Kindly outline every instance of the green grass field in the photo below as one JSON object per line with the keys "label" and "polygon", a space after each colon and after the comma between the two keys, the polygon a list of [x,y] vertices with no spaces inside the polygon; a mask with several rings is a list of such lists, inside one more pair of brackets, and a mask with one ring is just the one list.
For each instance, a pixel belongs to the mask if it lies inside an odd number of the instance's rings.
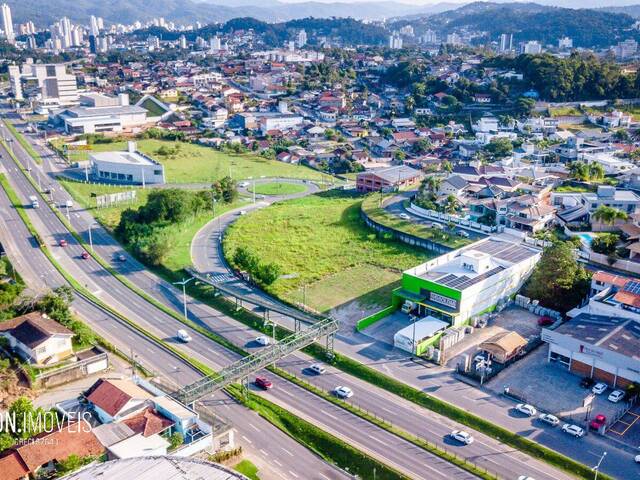
{"label": "green grass field", "polygon": [[[289,195],[303,192],[307,190],[306,186],[298,183],[282,182],[272,182],[270,183],[264,183],[255,185],[255,193],[265,195]],[[248,190],[252,192],[254,191],[253,186],[250,186]]]}
{"label": "green grass field", "polygon": [[258,469],[250,460],[243,460],[233,467],[236,471],[242,474],[248,478],[252,480],[260,480],[260,477],[258,475]]}
{"label": "green grass field", "polygon": [[326,311],[357,298],[365,305],[387,305],[391,297],[387,294],[400,278],[402,271],[432,258],[428,253],[391,240],[381,239],[364,224],[360,217],[360,204],[363,198],[347,192],[330,191],[298,199],[278,203],[241,218],[228,229],[224,243],[225,253],[229,259],[238,246],[244,246],[257,255],[265,262],[272,262],[279,265],[285,278],[280,278],[267,288],[270,293],[292,303],[300,303],[306,284],[306,303],[321,311]]}
{"label": "green grass field", "polygon": [[[135,188],[136,192],[136,200],[130,203],[124,203],[108,208],[96,208],[96,200],[91,196],[93,192],[98,195],[125,191],[132,187],[92,184],[87,184],[64,180],[59,181],[78,203],[89,209],[99,222],[109,230],[113,230],[119,224],[121,213],[127,208],[137,208],[146,203],[147,198],[152,189]],[[212,219],[211,212],[204,212],[181,223],[168,226],[162,229],[162,235],[166,237],[171,246],[169,255],[165,259],[163,266],[172,271],[176,271],[191,265],[190,249],[193,238],[199,229]],[[231,204],[224,204],[218,203],[216,207],[216,216],[230,210],[246,203],[241,199]]]}
{"label": "green grass field", "polygon": [[[189,143],[147,139],[136,142],[140,151],[150,156],[164,165],[167,183],[211,183],[228,175],[237,180],[250,178],[271,177],[305,179],[319,181],[323,181],[323,175],[319,172],[305,166],[288,164],[274,160],[265,159],[254,154],[229,154],[207,147]],[[93,151],[103,151],[126,150],[126,145],[124,141],[104,144],[92,144]],[[82,161],[89,157],[87,151],[76,151],[69,155],[70,161]],[[162,146],[171,153],[167,155],[158,154]],[[332,178],[324,174],[324,181]],[[175,146],[179,146],[176,152]]]}

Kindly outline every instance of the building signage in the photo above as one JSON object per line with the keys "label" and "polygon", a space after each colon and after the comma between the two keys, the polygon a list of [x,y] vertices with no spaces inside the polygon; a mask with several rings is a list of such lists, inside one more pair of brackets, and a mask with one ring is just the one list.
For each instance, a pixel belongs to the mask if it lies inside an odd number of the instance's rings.
{"label": "building signage", "polygon": [[125,202],[133,202],[136,198],[136,190],[130,190],[128,191],[120,192],[102,195],[96,197],[96,204],[98,208],[105,208]]}
{"label": "building signage", "polygon": [[429,297],[431,301],[444,305],[453,309],[457,309],[457,301],[454,299],[438,294],[434,292],[430,292],[430,296]]}

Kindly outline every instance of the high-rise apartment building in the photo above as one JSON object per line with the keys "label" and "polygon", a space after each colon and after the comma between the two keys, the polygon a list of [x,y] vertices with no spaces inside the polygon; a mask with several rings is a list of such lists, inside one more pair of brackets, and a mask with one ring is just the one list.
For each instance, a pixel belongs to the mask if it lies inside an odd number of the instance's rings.
{"label": "high-rise apartment building", "polygon": [[5,3],[0,6],[0,10],[2,14],[2,27],[4,34],[5,39],[10,43],[15,43],[15,37],[12,20],[11,11],[10,7]]}

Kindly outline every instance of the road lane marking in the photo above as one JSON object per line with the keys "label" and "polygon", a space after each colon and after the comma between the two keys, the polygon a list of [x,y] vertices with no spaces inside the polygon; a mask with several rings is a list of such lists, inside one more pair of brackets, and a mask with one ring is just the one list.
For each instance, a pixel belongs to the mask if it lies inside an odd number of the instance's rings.
{"label": "road lane marking", "polygon": [[258,432],[260,432],[260,429],[255,426],[251,423],[248,423],[248,425]]}
{"label": "road lane marking", "polygon": [[319,409],[319,412],[326,416],[335,419],[333,420],[338,420],[338,418],[331,414],[321,409]]}
{"label": "road lane marking", "polygon": [[247,438],[246,436],[242,435],[243,440],[244,440],[250,444],[252,444],[252,441]]}
{"label": "road lane marking", "polygon": [[292,457],[294,456],[293,454],[286,449],[285,449],[282,447],[280,448],[286,453]]}
{"label": "road lane marking", "polygon": [[282,467],[282,465],[278,460],[274,459],[272,460],[274,464],[275,463],[277,466]]}
{"label": "road lane marking", "polygon": [[268,457],[269,455],[265,450],[261,449],[260,450],[260,451],[263,455]]}
{"label": "road lane marking", "polygon": [[384,445],[387,445],[387,442],[384,441],[379,439],[378,438],[371,435],[368,435],[368,437]]}
{"label": "road lane marking", "polygon": [[288,471],[293,477],[298,478],[300,477],[294,472],[290,470]]}

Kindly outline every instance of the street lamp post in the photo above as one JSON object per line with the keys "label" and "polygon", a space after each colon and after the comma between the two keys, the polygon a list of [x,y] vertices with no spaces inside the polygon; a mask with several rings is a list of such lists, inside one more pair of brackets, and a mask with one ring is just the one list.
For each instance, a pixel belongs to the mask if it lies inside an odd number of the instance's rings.
{"label": "street lamp post", "polygon": [[412,356],[417,355],[416,340],[416,326],[417,316],[412,315],[411,318],[413,323],[413,327],[412,348]]}
{"label": "street lamp post", "polygon": [[184,317],[186,321],[188,319],[187,310],[186,289],[186,285],[192,280],[194,280],[194,277],[191,277],[187,279],[184,279],[180,282],[173,282],[174,285],[181,285],[183,290],[183,297]]}
{"label": "street lamp post", "polygon": [[600,467],[603,461],[607,454],[607,453],[605,450],[597,463],[598,464],[591,469],[595,472],[594,479],[595,480],[597,480]]}
{"label": "street lamp post", "polygon": [[94,251],[93,247],[92,236],[92,228],[95,224],[95,222],[88,225],[88,230],[89,238],[90,248],[92,252]]}

